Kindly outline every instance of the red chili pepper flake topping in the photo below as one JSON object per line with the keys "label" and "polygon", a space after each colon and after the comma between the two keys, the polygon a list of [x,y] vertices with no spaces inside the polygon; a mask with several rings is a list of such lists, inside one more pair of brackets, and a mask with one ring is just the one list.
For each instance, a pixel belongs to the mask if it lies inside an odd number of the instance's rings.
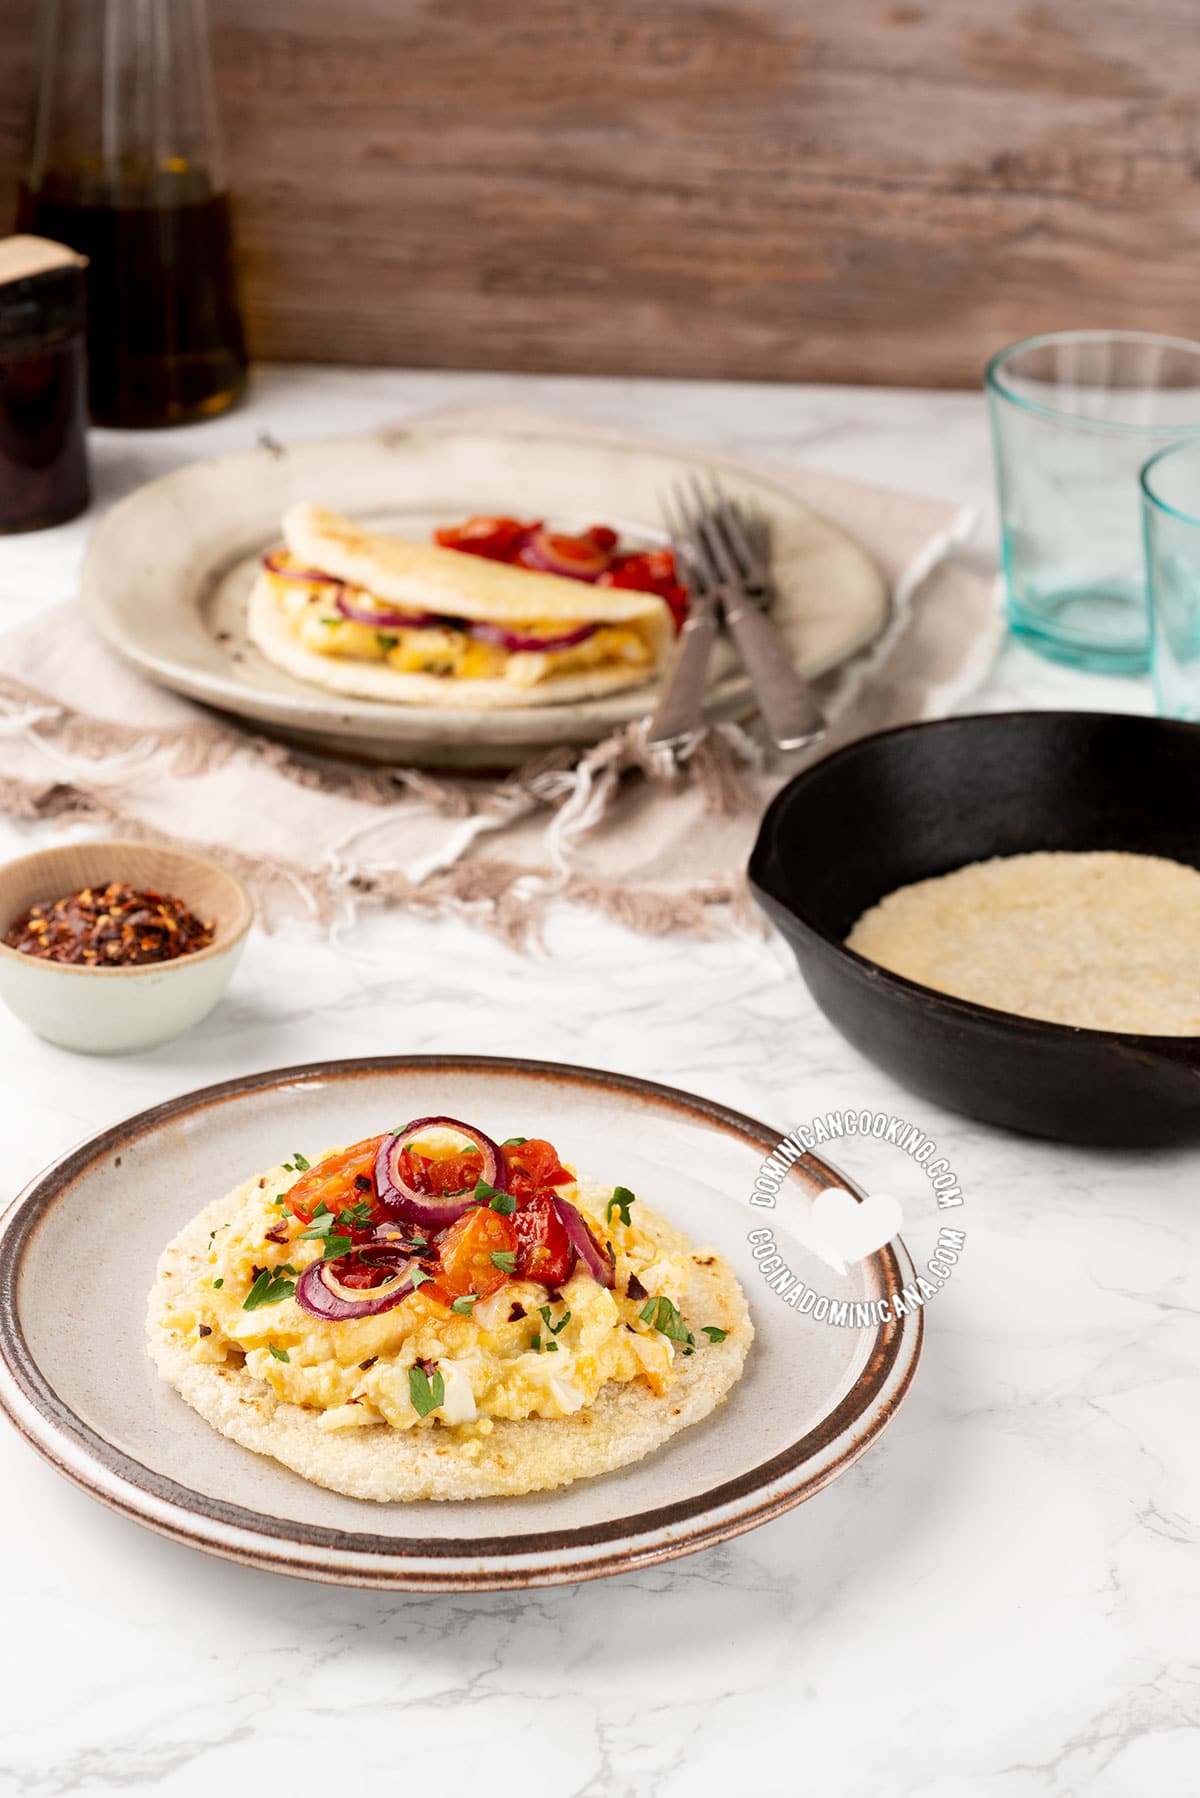
{"label": "red chili pepper flake topping", "polygon": [[7,947],[59,963],[101,967],[135,966],[171,960],[209,947],[214,939],[213,925],[200,921],[179,898],[113,881],[102,887],[85,888],[56,900],[35,905],[11,926],[4,938]]}

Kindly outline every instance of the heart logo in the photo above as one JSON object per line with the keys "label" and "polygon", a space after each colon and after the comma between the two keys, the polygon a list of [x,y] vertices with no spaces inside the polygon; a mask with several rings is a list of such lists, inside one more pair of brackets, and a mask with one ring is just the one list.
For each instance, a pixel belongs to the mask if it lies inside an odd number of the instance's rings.
{"label": "heart logo", "polygon": [[898,1234],[902,1224],[902,1212],[899,1200],[887,1193],[873,1193],[860,1202],[846,1189],[832,1187],[820,1191],[812,1206],[808,1235],[813,1249],[838,1275],[876,1251]]}

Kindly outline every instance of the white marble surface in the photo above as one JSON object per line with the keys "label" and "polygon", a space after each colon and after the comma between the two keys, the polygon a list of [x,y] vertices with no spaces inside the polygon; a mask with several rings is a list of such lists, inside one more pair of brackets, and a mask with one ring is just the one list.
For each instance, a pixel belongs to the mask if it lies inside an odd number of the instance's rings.
{"label": "white marble surface", "polygon": [[[782,1125],[847,1103],[901,1111],[939,1140],[967,1191],[965,1263],[927,1312],[927,1347],[914,1389],[888,1434],[856,1469],[797,1512],[725,1548],[639,1575],[551,1593],[435,1599],[329,1589],[235,1568],[165,1542],[110,1514],[59,1480],[6,1429],[0,1430],[0,1509],[8,1618],[0,1792],[34,1794],[149,1788],[206,1798],[221,1790],[341,1790],[357,1775],[406,1791],[554,1792],[558,1798],[680,1798],[694,1790],[746,1798],[814,1790],[849,1798],[1192,1798],[1200,1788],[1197,1535],[1198,1157],[1097,1155],[1008,1137],[917,1103],[857,1057],[819,1017],[778,942],[643,941],[567,913],[554,920],[546,957],[524,961],[458,924],[375,918],[337,949],[297,930],[253,941],[227,1001],[194,1035],[151,1056],[84,1062],[36,1041],[0,1013],[6,1184],[13,1188],[82,1135],[168,1095],[240,1071],[334,1054],[473,1048],[587,1061],[683,1084]],[[94,454],[101,501],[190,458],[250,444],[263,429],[287,438],[378,424],[446,400],[513,398],[976,502],[989,537],[989,464],[982,405],[975,396],[301,370],[260,377],[248,409],[207,427],[155,436],[98,436]],[[85,526],[0,543],[0,627],[70,594]],[[1145,705],[1141,684],[1084,681],[1009,649],[981,703]],[[863,1180],[895,1183],[885,1152],[848,1144],[840,1159]],[[0,855],[53,837],[0,820]]]}

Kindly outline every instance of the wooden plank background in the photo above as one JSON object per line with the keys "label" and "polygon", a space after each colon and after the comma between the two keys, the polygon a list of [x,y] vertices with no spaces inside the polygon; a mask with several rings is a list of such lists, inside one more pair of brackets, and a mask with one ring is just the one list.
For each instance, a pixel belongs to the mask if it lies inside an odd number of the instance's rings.
{"label": "wooden plank background", "polygon": [[[220,86],[237,207],[252,348],[267,358],[616,373],[973,384],[988,353],[1007,340],[1045,327],[1126,325],[1200,336],[1200,9],[1195,0],[1061,0],[1023,7],[987,0],[363,0],[210,0]],[[0,0],[0,217],[9,217],[28,89],[33,0]]]}

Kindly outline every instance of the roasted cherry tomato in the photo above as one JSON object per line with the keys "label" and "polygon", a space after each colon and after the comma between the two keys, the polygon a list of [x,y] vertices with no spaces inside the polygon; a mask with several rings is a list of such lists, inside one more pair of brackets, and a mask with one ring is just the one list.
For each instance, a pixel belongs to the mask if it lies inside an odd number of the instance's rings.
{"label": "roasted cherry tomato", "polygon": [[504,1146],[502,1150],[507,1170],[507,1189],[520,1200],[551,1192],[557,1187],[573,1182],[575,1176],[561,1164],[556,1149],[546,1139],[528,1139],[524,1143]]}
{"label": "roasted cherry tomato", "polygon": [[377,1135],[335,1152],[309,1168],[291,1188],[285,1197],[292,1212],[306,1224],[311,1224],[318,1205],[323,1202],[329,1211],[335,1213],[365,1201],[370,1206],[372,1218],[382,1214],[378,1208],[373,1175],[375,1162],[382,1137]]}
{"label": "roasted cherry tomato", "polygon": [[680,629],[687,613],[689,601],[688,589],[680,583],[673,551],[667,549],[657,549],[621,555],[615,558],[607,571],[599,577],[598,585],[653,593],[664,599],[671,611],[676,630]]}
{"label": "roasted cherry tomato", "polygon": [[510,518],[485,516],[476,516],[459,525],[440,528],[434,531],[434,538],[439,545],[499,561],[513,561],[523,542],[541,528],[541,520],[525,522]]}
{"label": "roasted cherry tomato", "polygon": [[[447,1292],[452,1299],[472,1292],[483,1298],[493,1293],[512,1276],[503,1266],[498,1267],[492,1258],[494,1254],[514,1254],[519,1244],[513,1220],[482,1204],[467,1212],[446,1230],[438,1250],[437,1296]],[[424,1293],[434,1289],[421,1287]]]}
{"label": "roasted cherry tomato", "polygon": [[465,1193],[474,1189],[480,1177],[481,1159],[478,1153],[459,1153],[438,1157],[430,1157],[407,1148],[400,1157],[400,1170],[404,1178],[418,1191],[443,1196]]}
{"label": "roasted cherry tomato", "polygon": [[575,1259],[575,1252],[550,1198],[544,1197],[527,1201],[519,1205],[511,1220],[518,1242],[516,1269],[518,1276],[536,1280],[551,1288],[560,1286],[570,1275]]}

